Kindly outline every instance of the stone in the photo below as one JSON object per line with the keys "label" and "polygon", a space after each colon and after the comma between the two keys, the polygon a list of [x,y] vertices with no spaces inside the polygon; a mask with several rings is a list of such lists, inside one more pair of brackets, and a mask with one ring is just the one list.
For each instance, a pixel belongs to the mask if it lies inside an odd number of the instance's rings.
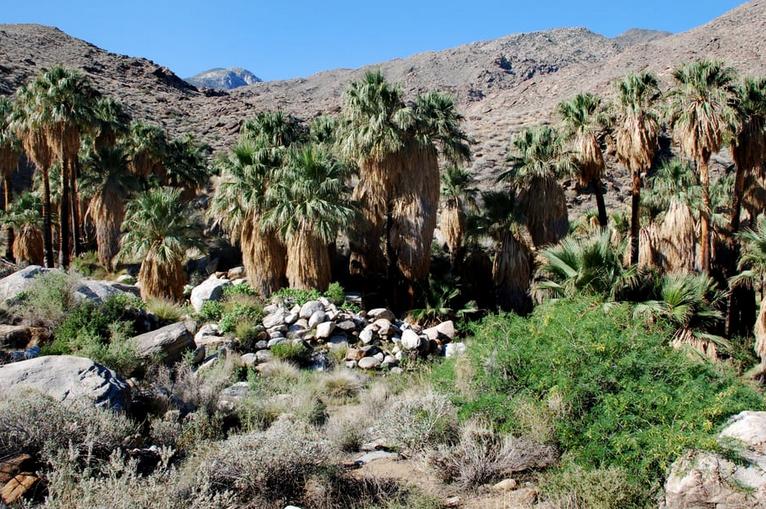
{"label": "stone", "polygon": [[345,363],[346,368],[351,369],[353,369],[357,367],[357,361],[353,360],[347,360]]}
{"label": "stone", "polygon": [[199,344],[199,342],[204,340],[205,337],[214,336],[221,336],[219,328],[217,324],[211,323],[213,324],[206,324],[201,327],[200,328],[195,335],[194,338],[195,343]]}
{"label": "stone", "polygon": [[397,327],[393,325],[391,321],[385,318],[381,318],[374,321],[372,325],[376,327],[379,335],[385,337],[389,336],[399,331]]}
{"label": "stone", "polygon": [[23,348],[28,344],[32,337],[31,330],[29,327],[18,325],[0,325],[0,348]]}
{"label": "stone", "polygon": [[131,339],[131,342],[135,347],[139,356],[145,358],[159,355],[167,362],[173,362],[179,360],[185,351],[195,347],[195,343],[193,333],[197,325],[190,321],[174,323],[153,331],[142,334]]}
{"label": "stone", "polygon": [[264,317],[263,322],[263,326],[267,329],[277,326],[284,325],[285,321],[286,314],[283,309],[278,309]]}
{"label": "stone", "polygon": [[507,493],[504,500],[505,507],[520,508],[518,509],[534,507],[538,497],[538,489],[531,487],[526,487],[513,491]]}
{"label": "stone", "polygon": [[696,507],[714,507],[722,509],[747,508],[766,508],[766,423],[766,412],[756,412],[746,411],[732,417],[718,436],[719,444],[739,458],[735,461],[715,452],[703,451],[687,451],[672,464],[665,485],[664,499],[660,507],[666,509],[676,509]]}
{"label": "stone", "polygon": [[101,304],[111,297],[119,295],[130,294],[128,295],[139,296],[139,290],[133,286],[120,284],[111,282],[86,279],[82,279],[76,283],[73,289],[75,301],[81,302],[86,300],[97,304]]}
{"label": "stone", "polygon": [[326,339],[330,337],[332,333],[335,328],[335,323],[331,321],[325,321],[327,322],[319,323],[316,327],[316,339]]}
{"label": "stone", "polygon": [[456,335],[456,331],[452,320],[448,320],[437,325],[436,328],[440,336],[442,336],[449,340],[453,340]]}
{"label": "stone", "polygon": [[375,329],[370,326],[366,326],[359,334],[360,341],[364,344],[368,344],[372,343],[375,338]]}
{"label": "stone", "polygon": [[392,311],[385,308],[375,308],[367,312],[367,318],[373,321],[379,319],[386,319],[392,322],[395,320],[395,316]]}
{"label": "stone", "polygon": [[259,350],[259,351],[255,353],[257,363],[264,363],[269,361],[273,359],[274,357],[272,353],[268,350],[263,349],[265,350]]}
{"label": "stone", "polygon": [[422,343],[422,339],[418,334],[413,331],[408,329],[403,332],[401,338],[401,345],[402,349],[409,351],[416,350],[420,347]]}
{"label": "stone", "polygon": [[327,317],[326,313],[322,310],[318,310],[312,314],[308,320],[308,328],[313,328],[319,324],[323,322],[327,321]]}
{"label": "stone", "polygon": [[329,338],[326,343],[328,347],[332,349],[343,348],[348,348],[349,344],[346,335],[336,334]]}
{"label": "stone", "polygon": [[391,368],[390,373],[395,374],[401,374],[405,371],[402,368],[397,366],[398,367],[395,367]]}
{"label": "stone", "polygon": [[345,359],[351,361],[351,360],[356,361],[364,357],[364,353],[359,349],[354,348],[350,348],[346,351],[346,355]]}
{"label": "stone", "polygon": [[338,328],[346,332],[352,332],[356,330],[356,323],[352,320],[343,320],[336,324],[337,328]]}
{"label": "stone", "polygon": [[250,352],[245,354],[241,355],[240,359],[243,366],[249,368],[255,366],[258,362],[258,358],[257,353]]}
{"label": "stone", "polygon": [[321,302],[316,300],[308,301],[301,306],[299,313],[299,317],[305,319],[309,319],[315,312],[320,311],[324,311],[324,307]]}
{"label": "stone", "polygon": [[282,335],[284,335],[289,330],[287,325],[283,323],[284,324],[274,326],[269,328],[267,332],[270,334],[274,333],[278,333]]}
{"label": "stone", "polygon": [[205,302],[212,301],[218,301],[223,297],[224,289],[232,284],[228,279],[219,279],[215,277],[211,277],[192,289],[190,299],[191,304],[195,311],[199,312],[202,308]]}
{"label": "stone", "polygon": [[277,345],[285,342],[289,340],[283,336],[279,335],[270,339],[267,344],[268,348],[271,348]]}
{"label": "stone", "polygon": [[123,274],[119,276],[118,276],[115,281],[120,284],[127,285],[135,285],[136,283],[136,279],[135,277],[128,274]]}
{"label": "stone", "polygon": [[288,323],[288,325],[292,324],[298,320],[298,313],[292,312],[291,312],[286,315],[284,320],[287,325]]}
{"label": "stone", "polygon": [[361,359],[357,362],[359,369],[375,369],[381,365],[381,360],[373,356],[374,357],[365,357]]}
{"label": "stone", "polygon": [[231,413],[243,399],[247,397],[250,392],[249,382],[244,381],[242,382],[238,382],[222,390],[219,394],[218,409],[226,413]]}
{"label": "stone", "polygon": [[387,367],[392,366],[397,364],[398,362],[394,356],[390,355],[385,355],[385,356],[381,364],[382,367]]}
{"label": "stone", "polygon": [[355,463],[363,465],[379,460],[384,459],[394,459],[394,460],[399,458],[399,454],[382,450],[374,450],[366,453],[355,460]]}
{"label": "stone", "polygon": [[500,481],[492,486],[493,490],[500,492],[512,491],[516,488],[518,484],[516,480],[511,478],[507,478]]}
{"label": "stone", "polygon": [[423,330],[423,333],[429,340],[434,341],[438,339],[439,337],[439,332],[436,326],[428,328],[427,328]]}
{"label": "stone", "polygon": [[227,275],[228,280],[236,280],[245,278],[246,272],[244,266],[239,266],[228,270]]}
{"label": "stone", "polygon": [[127,383],[113,371],[86,358],[67,355],[55,355],[35,358],[0,366],[0,394],[9,394],[17,391],[34,390],[61,402],[85,401],[93,403],[97,406],[119,410],[125,409],[129,402],[129,388]]}
{"label": "stone", "polygon": [[466,347],[465,343],[449,343],[444,346],[444,353],[446,357],[454,357],[462,355],[466,352]]}

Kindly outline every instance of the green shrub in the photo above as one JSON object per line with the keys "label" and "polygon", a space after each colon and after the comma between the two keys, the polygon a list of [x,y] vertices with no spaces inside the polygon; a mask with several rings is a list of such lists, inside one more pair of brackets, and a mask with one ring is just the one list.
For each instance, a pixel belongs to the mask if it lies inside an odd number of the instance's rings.
{"label": "green shrub", "polygon": [[78,256],[72,259],[70,266],[71,271],[75,272],[89,278],[98,279],[107,279],[109,275],[109,271],[99,262],[97,252],[89,251]]}
{"label": "green shrub", "polygon": [[307,290],[294,288],[283,288],[271,295],[276,299],[280,299],[284,301],[288,301],[301,306],[309,301],[316,300],[323,295],[316,289]]}
{"label": "green shrub", "polygon": [[231,296],[243,295],[246,296],[257,296],[258,294],[256,290],[246,283],[231,285],[224,287],[223,293],[224,299]]}
{"label": "green shrub", "polygon": [[246,321],[242,321],[235,326],[234,333],[235,337],[239,340],[242,351],[253,351],[258,340],[261,329],[256,322]]}
{"label": "green shrub", "polygon": [[180,321],[187,313],[185,306],[179,304],[165,299],[149,299],[146,303],[146,309],[153,314],[163,323],[174,323]]}
{"label": "green shrub", "polygon": [[76,277],[60,271],[53,271],[38,276],[34,279],[29,288],[18,296],[14,312],[22,316],[30,324],[54,327],[61,322],[75,305],[74,288],[76,281]]}
{"label": "green shrub", "polygon": [[311,356],[311,349],[301,342],[295,343],[288,341],[275,345],[271,348],[271,352],[276,359],[294,363],[300,366],[309,363]]}
{"label": "green shrub", "polygon": [[223,312],[218,322],[220,331],[224,333],[234,332],[238,324],[244,322],[257,323],[261,321],[263,317],[263,307],[258,303],[256,304],[244,302],[232,302],[224,305]]}
{"label": "green shrub", "polygon": [[201,309],[197,315],[201,320],[208,322],[212,322],[220,320],[223,313],[223,303],[218,301],[205,301]]}
{"label": "green shrub", "polygon": [[[555,441],[574,463],[586,469],[617,467],[628,473],[630,483],[644,491],[635,502],[657,490],[673,460],[685,449],[711,447],[714,443],[714,431],[731,415],[747,409],[756,410],[764,408],[764,400],[756,391],[738,380],[730,368],[693,360],[667,346],[668,329],[657,326],[649,328],[633,319],[630,305],[613,305],[607,312],[599,302],[583,298],[551,302],[540,306],[528,319],[512,315],[492,315],[475,326],[469,354],[473,372],[471,396],[454,395],[462,417],[473,415],[489,418],[502,430],[520,433],[526,424],[513,410],[513,401],[522,398],[545,402],[554,415]],[[444,388],[457,377],[448,370],[456,364],[451,359],[445,369],[436,370],[436,383]]]}
{"label": "green shrub", "polygon": [[[637,502],[643,495],[631,481],[626,469],[614,466],[606,468],[585,469],[576,465],[570,465],[543,476],[540,482],[540,488],[547,501],[553,504],[553,507],[570,508],[581,507],[591,509],[621,509],[627,507],[642,506]],[[652,500],[645,500],[643,506],[648,507],[656,507],[656,502]]]}
{"label": "green shrub", "polygon": [[324,296],[331,302],[338,306],[342,306],[345,302],[346,298],[345,291],[341,285],[337,282],[334,282],[329,285],[327,290],[324,292]]}

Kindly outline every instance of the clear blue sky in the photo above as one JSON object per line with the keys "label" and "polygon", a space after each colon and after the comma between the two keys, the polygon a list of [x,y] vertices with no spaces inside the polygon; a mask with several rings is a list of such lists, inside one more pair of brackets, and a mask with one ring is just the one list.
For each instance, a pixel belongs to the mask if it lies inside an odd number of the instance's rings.
{"label": "clear blue sky", "polygon": [[684,31],[710,20],[743,2],[739,0],[574,0],[358,0],[354,1],[256,0],[188,0],[184,1],[144,0],[5,0],[0,8],[0,23],[30,22],[56,26],[70,34],[113,52],[149,58],[184,77],[212,67],[243,66],[264,79],[278,79],[310,75],[318,71],[339,67],[355,67],[429,50],[436,50],[514,33],[558,27],[584,26],[611,37],[633,27],[658,29],[676,32]]}

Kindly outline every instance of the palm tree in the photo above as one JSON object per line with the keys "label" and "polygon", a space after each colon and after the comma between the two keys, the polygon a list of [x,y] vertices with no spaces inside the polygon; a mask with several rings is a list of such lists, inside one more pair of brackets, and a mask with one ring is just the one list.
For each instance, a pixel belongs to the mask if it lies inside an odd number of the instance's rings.
{"label": "palm tree", "polygon": [[617,156],[621,163],[628,168],[632,176],[631,194],[630,251],[630,263],[634,265],[639,261],[640,210],[642,173],[649,171],[658,148],[659,122],[655,109],[660,93],[656,77],[647,71],[642,73],[629,75],[617,83],[617,94],[615,136]]}
{"label": "palm tree", "polygon": [[125,139],[129,160],[129,167],[136,176],[143,177],[155,176],[162,179],[164,173],[164,161],[167,154],[167,140],[164,130],[156,125],[135,121],[131,124]]}
{"label": "palm tree", "polygon": [[44,251],[42,228],[41,205],[39,197],[32,193],[27,192],[18,196],[16,200],[8,205],[0,215],[0,224],[13,229],[17,233],[11,247],[14,259],[20,264],[32,264],[39,265],[43,263]]}
{"label": "palm tree", "polygon": [[483,206],[480,214],[469,219],[471,233],[488,236],[495,244],[492,266],[492,276],[497,305],[503,310],[513,310],[521,314],[529,312],[532,306],[529,292],[534,266],[533,254],[528,241],[523,233],[523,219],[516,194],[512,192],[492,191],[482,193]]}
{"label": "palm tree", "polygon": [[182,188],[182,199],[187,201],[192,199],[200,188],[208,182],[210,174],[207,162],[207,156],[209,149],[208,145],[197,143],[191,135],[186,135],[169,142],[167,146],[167,156],[165,164],[165,174],[162,180],[163,185]]}
{"label": "palm tree", "polygon": [[717,359],[717,346],[728,346],[727,342],[719,336],[705,331],[718,324],[723,317],[717,306],[724,295],[717,290],[716,282],[706,274],[671,274],[663,276],[659,284],[657,299],[644,302],[636,305],[634,313],[637,317],[642,316],[665,320],[676,328],[672,343],[676,347],[689,345],[711,359]]}
{"label": "palm tree", "polygon": [[44,254],[44,262],[46,267],[53,267],[54,263],[52,227],[51,199],[49,171],[52,163],[52,154],[48,141],[44,135],[35,114],[36,98],[30,86],[21,86],[17,91],[12,114],[11,128],[19,139],[26,155],[32,162],[37,169],[42,185],[42,203]]}
{"label": "palm tree", "polygon": [[380,72],[368,72],[361,80],[353,82],[345,92],[339,146],[344,157],[357,163],[361,176],[352,196],[361,206],[362,216],[351,233],[351,274],[381,275],[387,272],[389,281],[397,280],[399,275],[404,279],[411,301],[415,282],[426,280],[430,264],[430,249],[436,222],[439,194],[439,174],[438,151],[453,162],[466,161],[470,154],[467,137],[460,127],[462,119],[450,97],[434,92],[418,96],[412,106],[405,105],[400,89],[388,83]]}
{"label": "palm tree", "polygon": [[738,234],[738,239],[742,245],[742,252],[738,264],[738,268],[741,272],[730,279],[730,286],[734,288],[743,287],[755,288],[757,284],[761,286],[761,299],[759,313],[755,325],[755,350],[761,359],[761,366],[766,369],[766,299],[764,299],[764,288],[763,283],[766,276],[766,216],[760,215],[754,229],[746,229]]}
{"label": "palm tree", "polygon": [[239,243],[242,250],[244,267],[251,286],[264,296],[268,296],[282,286],[286,268],[286,251],[277,231],[261,228],[261,220],[265,211],[265,196],[277,170],[282,166],[282,156],[276,151],[250,141],[242,140],[218,163],[222,173],[212,198],[209,213],[210,217],[228,233],[233,243]]}
{"label": "palm tree", "polygon": [[[9,98],[0,97],[0,175],[2,175],[3,197],[3,210],[8,211],[12,198],[12,176],[17,170],[20,151],[20,143],[15,133],[11,127],[13,112],[13,105]],[[14,242],[14,228],[9,226],[7,232],[6,258],[13,260],[13,253],[12,246]]]}
{"label": "palm tree", "polygon": [[463,240],[465,233],[467,208],[476,208],[476,198],[478,191],[474,186],[475,180],[471,172],[458,166],[449,166],[441,176],[441,193],[444,200],[443,208],[440,219],[440,230],[444,236],[453,266],[462,256]]}
{"label": "palm tree", "polygon": [[571,141],[577,154],[575,163],[578,168],[579,188],[591,187],[595,195],[598,212],[599,225],[605,229],[608,219],[604,199],[601,179],[605,168],[604,156],[599,143],[598,136],[604,122],[601,112],[601,100],[598,96],[588,93],[579,94],[569,101],[560,103],[558,107],[558,112],[564,124],[566,137]]}
{"label": "palm tree", "polygon": [[719,151],[730,126],[736,124],[736,116],[734,107],[735,91],[734,85],[735,71],[719,62],[703,60],[681,66],[673,72],[675,87],[670,91],[669,120],[675,136],[684,154],[696,162],[700,178],[702,196],[700,213],[701,217],[700,237],[701,253],[701,268],[707,274],[710,269],[710,226],[711,214],[709,161],[712,154]]}
{"label": "palm tree", "polygon": [[353,209],[347,198],[346,181],[349,175],[348,168],[330,156],[326,149],[309,144],[291,150],[283,170],[279,172],[278,177],[269,187],[266,194],[268,208],[262,220],[262,227],[279,231],[287,246],[287,275],[290,286],[294,288],[326,290],[331,280],[330,262],[328,243],[334,241],[339,230],[347,225],[352,219]]}
{"label": "palm tree", "polygon": [[126,136],[130,133],[130,125],[131,117],[121,104],[111,97],[106,96],[98,99],[94,107],[93,132],[94,130],[94,144],[97,149],[105,146],[112,147],[117,143],[117,139]]}
{"label": "palm tree", "polygon": [[125,205],[131,193],[138,189],[138,180],[128,169],[128,159],[123,147],[105,144],[97,149],[90,148],[83,154],[83,163],[85,171],[82,176],[82,188],[91,196],[86,215],[95,222],[98,260],[106,268],[110,268],[113,260],[119,251],[120,234],[125,214]]}
{"label": "palm tree", "polygon": [[287,147],[294,143],[302,141],[306,138],[306,130],[299,120],[293,116],[280,111],[266,111],[257,113],[254,117],[244,122],[240,133],[242,138],[263,145],[273,147]]}
{"label": "palm tree", "polygon": [[128,204],[126,217],[123,226],[123,234],[119,256],[123,259],[141,259],[141,265],[138,278],[142,299],[156,298],[174,301],[180,301],[183,297],[183,289],[186,279],[183,263],[187,250],[201,246],[190,208],[180,198],[181,191],[177,189],[161,188],[153,188],[139,195]]}
{"label": "palm tree", "polygon": [[557,245],[545,249],[540,253],[544,263],[540,268],[535,285],[535,291],[539,300],[544,297],[569,297],[582,293],[599,295],[610,301],[618,300],[621,293],[637,285],[639,278],[636,266],[624,267],[621,257],[622,248],[613,244],[610,231],[602,231],[591,237],[582,239],[566,238]]}
{"label": "palm tree", "polygon": [[[59,219],[59,266],[68,267],[71,255],[70,248],[70,220],[76,234],[78,221],[76,211],[72,209],[71,193],[82,134],[90,128],[94,114],[94,107],[98,93],[87,78],[78,71],[66,69],[62,67],[55,67],[37,76],[30,86],[35,101],[30,115],[37,129],[42,130],[54,159],[61,164],[61,191]],[[79,240],[75,234],[75,243]]]}
{"label": "palm tree", "polygon": [[526,219],[526,223],[535,246],[541,246],[557,242],[567,234],[569,226],[565,195],[557,180],[561,176],[571,173],[574,168],[573,161],[564,148],[563,139],[554,128],[547,126],[524,129],[514,137],[512,143],[512,153],[508,158],[511,168],[499,175],[499,180],[508,180],[519,193],[519,200]]}

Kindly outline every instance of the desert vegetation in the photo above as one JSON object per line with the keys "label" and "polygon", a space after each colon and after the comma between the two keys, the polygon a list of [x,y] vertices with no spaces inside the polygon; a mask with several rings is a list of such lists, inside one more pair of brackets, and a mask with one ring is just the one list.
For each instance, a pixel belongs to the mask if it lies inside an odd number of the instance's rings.
{"label": "desert vegetation", "polygon": [[[187,135],[172,140],[150,119],[134,119],[114,98],[101,95],[81,72],[60,67],[49,69],[0,103],[0,165],[8,279],[1,280],[0,387],[17,362],[64,359],[66,365],[92,360],[107,390],[83,402],[44,388],[0,392],[0,460],[24,461],[12,503],[44,507],[300,507],[425,508],[473,503],[564,508],[656,507],[676,460],[692,449],[735,455],[715,439],[732,415],[765,409],[762,386],[766,372],[766,224],[761,197],[766,140],[766,80],[740,77],[722,62],[702,60],[678,66],[667,83],[646,71],[619,79],[603,98],[585,91],[557,105],[552,124],[524,127],[509,138],[508,158],[488,185],[470,172],[471,142],[453,98],[434,90],[410,97],[376,70],[349,84],[338,115],[301,119],[280,111],[260,112],[242,121],[237,144],[216,155]],[[605,179],[618,164],[631,175],[631,195],[623,210],[607,209]],[[577,217],[567,206],[567,193],[593,195],[594,211]],[[727,149],[734,163],[722,171],[711,164],[711,157]],[[413,470],[428,482],[413,482]]]}

